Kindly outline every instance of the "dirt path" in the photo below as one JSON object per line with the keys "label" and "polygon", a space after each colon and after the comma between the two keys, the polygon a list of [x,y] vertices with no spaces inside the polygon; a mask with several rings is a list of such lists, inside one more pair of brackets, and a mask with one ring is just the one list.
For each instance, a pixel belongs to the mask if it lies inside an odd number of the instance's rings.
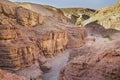
{"label": "dirt path", "polygon": [[57,80],[57,79],[59,75],[60,70],[67,64],[68,59],[70,51],[71,50],[67,50],[59,54],[54,58],[49,61],[48,61],[47,65],[51,66],[52,68],[52,70],[48,73],[44,74],[43,79],[44,80]]}

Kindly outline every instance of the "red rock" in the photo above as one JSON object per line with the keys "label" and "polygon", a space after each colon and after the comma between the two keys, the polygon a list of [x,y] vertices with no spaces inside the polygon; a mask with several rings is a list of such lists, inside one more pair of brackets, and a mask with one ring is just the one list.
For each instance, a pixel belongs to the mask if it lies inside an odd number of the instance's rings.
{"label": "red rock", "polygon": [[16,75],[3,70],[0,70],[0,80],[27,80],[23,77],[19,76]]}
{"label": "red rock", "polygon": [[[77,47],[81,47],[84,42],[86,35],[87,34],[85,29],[81,28],[72,28],[71,29],[71,25],[67,24],[60,23],[51,17],[45,17],[45,18],[40,14],[34,12],[19,6],[13,3],[8,1],[9,2],[0,1],[0,7],[1,11],[0,18],[0,66],[2,69],[15,70],[13,71],[19,70],[23,68],[31,66],[36,63],[41,55],[44,55],[45,57],[49,55],[52,56],[56,54],[58,52],[60,52],[64,50],[69,46],[74,48],[77,44]],[[74,42],[72,45],[69,43]],[[57,15],[60,16],[62,15]],[[74,27],[74,25],[72,26],[73,27]],[[78,34],[79,32],[79,36]]]}
{"label": "red rock", "polygon": [[84,45],[86,37],[87,37],[87,32],[85,28],[78,27],[74,28],[75,27],[71,28],[68,28],[68,39],[69,39],[67,47],[70,48],[78,48]]}
{"label": "red rock", "polygon": [[87,52],[89,53],[79,56],[81,55],[79,55],[68,63],[68,64],[61,72],[59,78],[59,80],[120,80],[120,63],[119,65],[120,59],[120,46],[119,44],[120,40],[118,41],[116,41],[108,44],[104,46],[103,47],[96,50],[92,48],[90,49],[92,50]]}

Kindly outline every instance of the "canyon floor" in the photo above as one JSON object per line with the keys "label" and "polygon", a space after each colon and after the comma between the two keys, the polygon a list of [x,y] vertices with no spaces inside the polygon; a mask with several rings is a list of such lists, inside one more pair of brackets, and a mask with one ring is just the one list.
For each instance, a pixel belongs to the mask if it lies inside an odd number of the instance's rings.
{"label": "canyon floor", "polygon": [[59,76],[60,70],[66,65],[68,60],[69,54],[71,50],[66,50],[60,53],[52,59],[51,59],[44,65],[52,67],[51,68],[51,70],[47,73],[44,74],[43,79],[44,80],[49,80],[47,79],[52,80],[57,80]]}

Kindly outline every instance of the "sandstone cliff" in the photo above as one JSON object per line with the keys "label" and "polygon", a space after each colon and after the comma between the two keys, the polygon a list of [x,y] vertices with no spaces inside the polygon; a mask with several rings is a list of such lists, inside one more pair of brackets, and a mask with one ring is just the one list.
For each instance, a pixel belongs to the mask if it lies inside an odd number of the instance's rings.
{"label": "sandstone cliff", "polygon": [[[15,70],[15,71],[32,65],[37,62],[39,57],[41,56],[45,56],[45,57],[54,55],[58,52],[62,51],[67,48],[68,45],[71,44],[70,40],[74,42],[74,40],[77,42],[70,46],[75,46],[76,44],[80,45],[77,47],[80,47],[83,43],[86,36],[86,30],[82,28],[77,28],[78,26],[71,25],[67,24],[61,22],[61,23],[51,17],[42,16],[39,12],[39,14],[28,9],[27,9],[8,1],[4,2],[5,1],[1,1],[0,4],[0,68],[5,69],[11,70]],[[80,35],[76,37],[70,32],[69,33],[69,29],[72,27],[73,27],[80,31],[79,32]],[[74,32],[74,29],[71,29],[72,32]],[[76,35],[79,33],[73,33]],[[70,34],[69,36],[68,38],[68,34]]]}
{"label": "sandstone cliff", "polygon": [[56,20],[60,22],[62,22],[67,23],[68,21],[67,17],[65,17],[63,13],[60,9],[50,6],[46,5],[35,4],[33,3],[23,2],[19,3],[21,2],[17,3],[16,4],[30,10],[39,14],[44,15],[42,16],[47,16],[51,17]]}
{"label": "sandstone cliff", "polygon": [[61,72],[59,78],[59,80],[118,80],[120,79],[119,75],[120,77],[120,63],[119,65],[120,57],[120,53],[119,55],[120,51],[120,40],[115,40],[117,41],[110,42],[110,43],[98,48],[90,47],[86,48],[88,47],[81,48],[78,52],[77,56],[72,59],[68,64]]}
{"label": "sandstone cliff", "polygon": [[119,16],[120,10],[120,3],[119,1],[116,5],[109,7],[104,8],[96,11],[94,16],[93,16],[89,19],[83,22],[84,25],[88,24],[92,22],[96,22],[100,24],[101,25],[103,25],[106,29],[110,28],[118,30],[120,30],[120,22],[119,24],[120,20],[120,14]]}
{"label": "sandstone cliff", "polygon": [[56,8],[51,6],[45,5],[36,4],[25,2],[21,2],[23,3],[15,3],[25,8],[41,14],[45,16],[51,16],[55,18],[56,20],[61,21],[66,23],[69,22],[79,25],[81,24],[81,22],[87,19],[88,19],[94,14],[95,10],[89,9],[85,8],[87,9],[81,8]]}

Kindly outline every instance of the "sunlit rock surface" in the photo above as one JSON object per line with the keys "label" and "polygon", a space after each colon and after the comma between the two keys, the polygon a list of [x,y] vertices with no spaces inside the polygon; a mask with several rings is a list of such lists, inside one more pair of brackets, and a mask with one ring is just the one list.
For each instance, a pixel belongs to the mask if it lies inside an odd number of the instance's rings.
{"label": "sunlit rock surface", "polygon": [[94,16],[93,16],[89,19],[83,22],[82,21],[83,25],[84,25],[88,24],[92,22],[96,22],[103,26],[107,29],[112,28],[113,29],[120,30],[120,22],[119,24],[120,20],[120,13],[119,15],[120,11],[120,2],[117,3],[117,4],[113,6],[100,9],[96,11]]}
{"label": "sunlit rock surface", "polygon": [[[0,8],[1,13],[0,16],[0,66],[3,70],[4,69],[15,71],[32,65],[37,62],[39,57],[41,56],[45,56],[45,57],[54,55],[58,52],[60,52],[68,48],[68,46],[71,42],[70,41],[76,42],[72,45],[70,46],[74,46],[78,43],[81,43],[76,47],[80,47],[83,43],[84,45],[84,40],[86,36],[86,30],[77,26],[66,24],[58,21],[51,17],[47,17],[43,16],[42,15],[27,9],[8,1],[1,1],[0,4],[1,7]],[[72,27],[77,28],[75,29],[79,30],[79,36],[75,37],[73,34],[73,32],[76,36],[78,34],[74,32],[77,30],[73,29],[72,28]],[[69,30],[70,28],[70,32]],[[71,32],[72,30],[72,34]]]}

